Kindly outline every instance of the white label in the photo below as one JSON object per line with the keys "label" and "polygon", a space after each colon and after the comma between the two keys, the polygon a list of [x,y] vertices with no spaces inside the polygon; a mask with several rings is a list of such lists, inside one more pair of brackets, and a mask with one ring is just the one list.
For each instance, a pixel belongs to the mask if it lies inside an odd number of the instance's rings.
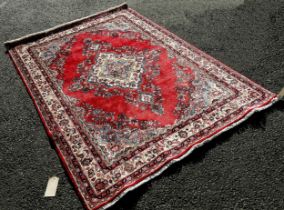
{"label": "white label", "polygon": [[59,181],[59,177],[55,176],[53,176],[49,178],[46,189],[44,196],[45,197],[54,197],[56,194],[58,183]]}

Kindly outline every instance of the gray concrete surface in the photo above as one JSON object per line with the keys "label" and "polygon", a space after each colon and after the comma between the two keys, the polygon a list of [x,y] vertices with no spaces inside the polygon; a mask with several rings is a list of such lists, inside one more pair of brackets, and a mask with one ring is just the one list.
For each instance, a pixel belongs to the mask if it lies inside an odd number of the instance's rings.
{"label": "gray concrete surface", "polygon": [[[159,177],[128,194],[110,209],[115,210],[178,210],[245,209],[284,209],[283,169],[284,103],[280,101],[268,110],[255,115],[243,124],[227,132],[201,148],[185,159],[171,167]],[[128,0],[129,6],[156,22],[230,66],[274,92],[279,91],[284,83],[284,0]],[[51,147],[47,136],[30,98],[24,87],[11,62],[5,54],[4,45],[0,49],[0,210],[7,210],[60,210],[69,210],[82,209],[82,205],[61,166],[55,151]],[[88,15],[118,4],[123,1],[106,0],[0,0],[0,42],[49,28],[55,25]],[[60,177],[58,193],[55,198],[42,198],[48,177],[55,174]]]}

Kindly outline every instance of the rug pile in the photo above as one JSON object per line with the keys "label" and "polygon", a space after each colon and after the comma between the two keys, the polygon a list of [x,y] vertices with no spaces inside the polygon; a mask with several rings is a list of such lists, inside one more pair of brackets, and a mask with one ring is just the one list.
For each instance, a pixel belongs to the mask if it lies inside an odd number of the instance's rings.
{"label": "rug pile", "polygon": [[246,119],[255,112],[266,108],[277,100],[277,96],[240,74],[164,29],[123,4],[100,13],[6,43],[8,52],[29,92],[60,158],[86,208],[91,209],[106,208],[114,203],[127,192],[161,173],[171,164],[185,157],[195,148]]}

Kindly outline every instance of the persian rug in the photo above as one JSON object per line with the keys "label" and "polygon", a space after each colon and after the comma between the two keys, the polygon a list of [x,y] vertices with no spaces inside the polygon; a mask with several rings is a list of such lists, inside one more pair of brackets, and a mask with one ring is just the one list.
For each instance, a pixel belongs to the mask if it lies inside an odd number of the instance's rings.
{"label": "persian rug", "polygon": [[33,100],[38,112],[62,162],[86,208],[91,210],[109,207],[129,191],[158,175],[173,163],[187,156],[192,150],[232,127],[242,122],[255,112],[266,108],[278,99],[277,95],[269,91],[235,71],[158,25],[123,4],[109,10],[15,40],[6,43],[7,50]]}

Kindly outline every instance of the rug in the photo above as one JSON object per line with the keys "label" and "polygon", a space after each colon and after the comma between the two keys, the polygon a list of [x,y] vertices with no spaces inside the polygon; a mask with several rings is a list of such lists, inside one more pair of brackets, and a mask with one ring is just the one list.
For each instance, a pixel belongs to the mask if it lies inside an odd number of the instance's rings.
{"label": "rug", "polygon": [[185,157],[195,149],[216,136],[242,122],[255,112],[265,109],[278,99],[276,95],[240,74],[164,29],[123,4],[114,8],[37,33],[6,43],[8,52],[32,98],[46,130],[77,192],[87,209],[104,209],[110,206],[129,191],[148,181],[158,175],[173,163]]}

